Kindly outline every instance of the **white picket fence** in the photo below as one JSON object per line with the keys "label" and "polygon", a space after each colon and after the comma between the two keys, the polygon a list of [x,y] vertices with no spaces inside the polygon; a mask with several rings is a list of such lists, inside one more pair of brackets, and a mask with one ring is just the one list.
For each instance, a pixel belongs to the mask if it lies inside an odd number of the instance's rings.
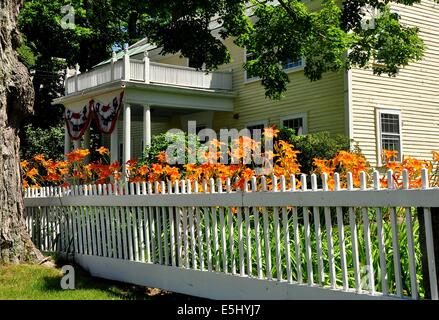
{"label": "white picket fence", "polygon": [[425,223],[426,251],[428,258],[428,279],[431,285],[431,298],[437,300],[438,294],[430,208],[439,207],[439,188],[429,188],[427,171],[423,170],[423,189],[409,189],[408,176],[404,171],[404,188],[396,190],[390,171],[388,188],[381,190],[378,171],[374,173],[369,187],[366,174],[361,174],[361,188],[355,190],[351,173],[347,175],[347,189],[341,189],[339,174],[334,177],[335,191],[329,191],[327,177],[301,175],[302,188],[296,191],[296,177],[269,177],[275,188],[267,191],[267,178],[254,178],[246,184],[242,190],[232,190],[231,181],[201,181],[202,193],[198,181],[183,181],[173,183],[146,183],[43,188],[26,190],[25,199],[27,225],[36,245],[43,250],[73,253],[76,261],[95,276],[168,290],[207,298],[246,299],[420,299],[422,291],[421,266],[418,214],[423,214]]}

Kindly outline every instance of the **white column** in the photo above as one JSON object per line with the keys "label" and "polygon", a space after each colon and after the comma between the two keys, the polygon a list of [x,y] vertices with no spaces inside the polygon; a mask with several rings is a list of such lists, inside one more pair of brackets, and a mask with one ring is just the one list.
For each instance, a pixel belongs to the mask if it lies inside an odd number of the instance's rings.
{"label": "white column", "polygon": [[144,147],[150,146],[151,144],[151,115],[150,106],[144,106],[143,123],[143,131]]}
{"label": "white column", "polygon": [[123,57],[124,65],[124,71],[123,80],[128,81],[129,81],[131,77],[130,68],[130,57],[128,53],[128,48],[126,47],[124,51],[124,59]]}
{"label": "white column", "polygon": [[125,165],[127,161],[131,159],[131,108],[130,104],[125,103],[124,106],[124,128],[123,132],[124,138],[124,148],[123,159]]}
{"label": "white column", "polygon": [[111,62],[111,80],[115,80],[115,66],[117,62],[116,54],[113,50]]}
{"label": "white column", "polygon": [[145,51],[144,54],[144,60],[143,58],[144,64],[144,77],[145,83],[149,84],[150,82],[150,61],[148,53],[148,51]]}
{"label": "white column", "polygon": [[64,154],[66,154],[70,153],[71,143],[71,139],[68,130],[67,125],[65,125],[65,141],[64,150]]}
{"label": "white column", "polygon": [[113,163],[119,160],[119,150],[118,131],[118,123],[116,123],[114,130],[111,135],[111,145],[110,149],[111,157],[111,162]]}
{"label": "white column", "polygon": [[79,64],[76,64],[75,69],[75,92],[78,92],[79,90],[79,82],[80,68]]}
{"label": "white column", "polygon": [[82,140],[75,140],[73,141],[74,149],[75,150],[76,150],[80,149],[81,141]]}

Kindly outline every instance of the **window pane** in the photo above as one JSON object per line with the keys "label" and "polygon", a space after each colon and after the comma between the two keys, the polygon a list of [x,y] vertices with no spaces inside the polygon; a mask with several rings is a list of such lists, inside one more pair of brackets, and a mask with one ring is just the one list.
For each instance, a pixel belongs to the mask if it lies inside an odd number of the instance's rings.
{"label": "window pane", "polygon": [[[265,126],[264,124],[261,124],[257,125],[247,126],[247,129],[249,129],[252,136],[253,137],[255,137],[255,133],[256,133],[261,136],[263,136],[262,135],[264,131]],[[255,131],[258,130],[260,131]]]}
{"label": "window pane", "polygon": [[283,64],[283,68],[286,69],[297,68],[302,66],[303,64],[302,58],[297,58],[295,59],[287,59]]}
{"label": "window pane", "polygon": [[[249,61],[255,60],[254,59],[254,54],[251,53],[246,55],[246,62]],[[257,76],[252,74],[248,71],[246,71],[246,79],[250,79],[258,77]]]}
{"label": "window pane", "polygon": [[284,120],[283,122],[283,126],[294,130],[296,135],[302,135],[303,133],[303,118],[295,118],[293,119]]}
{"label": "window pane", "polygon": [[381,116],[381,123],[382,133],[391,133],[398,134],[400,133],[399,122],[399,115],[395,114],[386,114],[382,113]]}
{"label": "window pane", "polygon": [[394,160],[398,161],[401,161],[401,145],[400,136],[398,135],[389,135],[383,134],[382,137],[382,150],[398,151],[398,158]]}

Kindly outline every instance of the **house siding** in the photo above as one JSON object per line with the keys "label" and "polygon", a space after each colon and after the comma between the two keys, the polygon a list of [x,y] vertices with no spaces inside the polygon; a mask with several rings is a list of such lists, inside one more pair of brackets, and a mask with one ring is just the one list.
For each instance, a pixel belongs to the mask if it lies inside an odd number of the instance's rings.
{"label": "house siding", "polygon": [[166,64],[174,65],[187,67],[188,65],[188,59],[180,56],[181,55],[178,54],[174,55],[168,55],[163,57],[157,58],[155,62]]}
{"label": "house siding", "polygon": [[[303,70],[296,70],[289,73],[290,82],[287,86],[287,91],[284,98],[279,101],[274,101],[265,97],[265,90],[260,81],[246,82],[243,67],[245,51],[234,44],[232,39],[227,39],[225,43],[231,52],[232,62],[221,67],[220,70],[233,70],[233,89],[238,95],[235,101],[235,108],[233,113],[227,112],[216,112],[213,121],[214,129],[227,128],[243,128],[246,124],[262,120],[267,120],[269,124],[279,125],[282,117],[298,113],[307,113],[308,121],[308,132],[312,133],[320,131],[327,131],[333,133],[345,133],[344,90],[344,73],[327,73],[321,81],[312,82],[304,76]],[[233,114],[238,114],[240,119],[234,119]]]}
{"label": "house siding", "polygon": [[422,61],[411,64],[402,70],[396,77],[390,78],[386,75],[376,77],[371,70],[353,69],[352,74],[352,104],[353,126],[353,137],[359,144],[363,152],[372,165],[376,165],[378,158],[377,129],[376,108],[401,110],[403,155],[431,159],[431,150],[439,150],[439,27],[439,5],[430,0],[426,0],[412,7],[406,7],[399,5],[393,6],[402,17],[402,22],[408,25],[420,27],[420,35],[424,40],[426,48],[425,56]]}

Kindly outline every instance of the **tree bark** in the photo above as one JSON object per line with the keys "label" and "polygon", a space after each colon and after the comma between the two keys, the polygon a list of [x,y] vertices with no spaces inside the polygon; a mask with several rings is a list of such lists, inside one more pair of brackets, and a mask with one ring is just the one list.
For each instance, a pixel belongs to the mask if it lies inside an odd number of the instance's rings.
{"label": "tree bark", "polygon": [[34,92],[28,71],[24,65],[19,62],[16,52],[17,48],[20,44],[20,38],[17,28],[18,15],[22,0],[0,0],[0,262],[7,263],[16,263],[34,261],[40,261],[44,259],[43,255],[35,247],[25,227],[23,197],[20,171],[19,146],[20,142],[18,135],[21,121],[33,111]]}

